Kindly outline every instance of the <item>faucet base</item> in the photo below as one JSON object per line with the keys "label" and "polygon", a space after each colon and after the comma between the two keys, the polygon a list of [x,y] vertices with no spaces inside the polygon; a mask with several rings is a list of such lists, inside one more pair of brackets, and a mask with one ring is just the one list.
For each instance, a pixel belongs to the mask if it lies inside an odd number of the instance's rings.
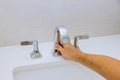
{"label": "faucet base", "polygon": [[36,58],[40,58],[41,56],[39,52],[37,51],[35,51],[31,53],[31,57],[32,59]]}

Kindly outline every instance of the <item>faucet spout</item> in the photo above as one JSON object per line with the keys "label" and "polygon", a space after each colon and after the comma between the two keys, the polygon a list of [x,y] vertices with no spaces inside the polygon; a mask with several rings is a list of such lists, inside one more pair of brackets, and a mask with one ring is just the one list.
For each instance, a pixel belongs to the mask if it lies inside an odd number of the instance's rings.
{"label": "faucet spout", "polygon": [[56,55],[54,56],[59,55],[60,55],[60,52],[55,49],[55,44],[60,44],[62,47],[62,45],[70,42],[69,36],[68,32],[66,28],[62,26],[58,27],[56,27],[54,35],[54,46],[53,55]]}

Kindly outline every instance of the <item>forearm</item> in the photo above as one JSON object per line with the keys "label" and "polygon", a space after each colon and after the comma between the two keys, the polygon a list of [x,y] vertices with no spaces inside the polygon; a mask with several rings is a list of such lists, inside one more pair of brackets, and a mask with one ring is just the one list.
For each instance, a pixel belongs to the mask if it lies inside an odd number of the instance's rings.
{"label": "forearm", "polygon": [[113,58],[107,56],[99,55],[88,54],[80,52],[80,51],[70,44],[67,44],[63,45],[63,47],[58,44],[57,43],[56,48],[57,50],[61,52],[62,56],[66,59],[73,60],[71,61],[76,61],[83,64],[84,65],[92,69],[100,74],[108,80],[120,80],[120,75],[119,77],[120,73],[120,61]]}
{"label": "forearm", "polygon": [[101,55],[97,55],[82,53],[80,51],[80,53],[76,61],[81,63],[86,66],[92,69],[100,74],[104,77],[109,80],[120,80],[120,76],[119,78],[120,72],[120,61],[117,60],[113,58],[106,56]]}

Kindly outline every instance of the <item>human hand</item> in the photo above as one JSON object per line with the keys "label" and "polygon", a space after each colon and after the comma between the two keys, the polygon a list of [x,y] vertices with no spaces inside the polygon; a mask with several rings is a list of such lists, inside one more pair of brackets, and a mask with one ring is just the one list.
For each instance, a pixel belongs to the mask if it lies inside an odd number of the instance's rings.
{"label": "human hand", "polygon": [[71,44],[69,43],[67,44],[65,44],[61,46],[62,45],[57,44],[55,45],[56,49],[60,52],[63,57],[64,58],[70,60],[77,61],[79,57],[81,52]]}

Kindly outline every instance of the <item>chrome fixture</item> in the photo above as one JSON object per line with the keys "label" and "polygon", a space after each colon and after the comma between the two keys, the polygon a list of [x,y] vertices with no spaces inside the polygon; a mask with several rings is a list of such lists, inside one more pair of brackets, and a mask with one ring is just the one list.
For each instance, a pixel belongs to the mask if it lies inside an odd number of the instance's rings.
{"label": "chrome fixture", "polygon": [[33,52],[31,53],[31,57],[32,59],[36,58],[41,57],[38,47],[38,41],[36,40],[32,41],[22,41],[21,44],[22,46],[27,45],[33,45]]}
{"label": "chrome fixture", "polygon": [[79,36],[75,36],[74,39],[74,46],[78,49],[80,50],[78,46],[78,40],[84,39],[88,39],[90,37],[87,35],[77,35]]}
{"label": "chrome fixture", "polygon": [[62,47],[62,45],[70,42],[70,41],[67,29],[65,27],[61,26],[57,27],[56,27],[54,35],[54,44],[53,55],[55,56],[60,55],[60,52],[56,50],[55,45],[57,43],[61,45]]}

